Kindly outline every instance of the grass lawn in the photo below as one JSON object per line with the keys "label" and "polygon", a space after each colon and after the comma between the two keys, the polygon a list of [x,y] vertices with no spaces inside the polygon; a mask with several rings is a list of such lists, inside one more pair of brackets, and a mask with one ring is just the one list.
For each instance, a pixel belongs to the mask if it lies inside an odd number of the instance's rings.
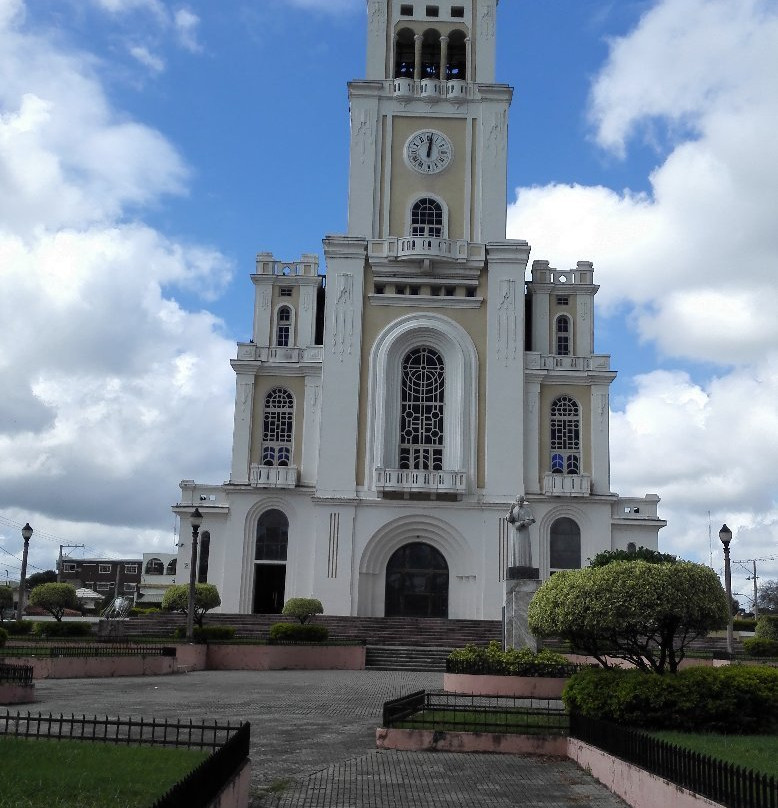
{"label": "grass lawn", "polygon": [[770,776],[778,777],[778,735],[737,735],[697,734],[672,731],[660,731],[649,733],[653,736],[679,746],[687,748],[726,762]]}
{"label": "grass lawn", "polygon": [[522,711],[458,710],[423,710],[403,721],[397,722],[395,726],[402,729],[428,729],[440,731],[478,732],[524,734],[560,734],[567,731],[569,724],[567,715],[563,713],[534,712],[527,710]]}
{"label": "grass lawn", "polygon": [[205,750],[131,746],[118,746],[99,742],[50,740],[0,737],[0,783],[0,808],[137,808],[146,808],[204,760],[210,754]]}

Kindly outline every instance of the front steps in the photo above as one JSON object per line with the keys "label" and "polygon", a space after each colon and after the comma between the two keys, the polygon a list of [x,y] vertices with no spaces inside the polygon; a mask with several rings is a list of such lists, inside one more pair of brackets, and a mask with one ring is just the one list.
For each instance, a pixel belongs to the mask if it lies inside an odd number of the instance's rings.
{"label": "front steps", "polygon": [[365,669],[370,670],[405,670],[412,671],[445,672],[446,666],[446,660],[452,650],[451,648],[392,646],[375,646],[369,645],[366,649],[366,660]]}

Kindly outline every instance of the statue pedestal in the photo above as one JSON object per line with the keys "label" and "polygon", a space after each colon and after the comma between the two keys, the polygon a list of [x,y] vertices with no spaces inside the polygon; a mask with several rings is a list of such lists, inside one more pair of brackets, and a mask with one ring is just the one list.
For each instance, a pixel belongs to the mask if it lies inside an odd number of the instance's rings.
{"label": "statue pedestal", "polygon": [[[508,579],[506,583],[504,622],[505,648],[518,648],[527,647],[534,651],[538,650],[537,638],[529,631],[527,614],[530,601],[540,586],[537,568],[510,567],[508,571]],[[517,577],[522,573],[522,577]]]}

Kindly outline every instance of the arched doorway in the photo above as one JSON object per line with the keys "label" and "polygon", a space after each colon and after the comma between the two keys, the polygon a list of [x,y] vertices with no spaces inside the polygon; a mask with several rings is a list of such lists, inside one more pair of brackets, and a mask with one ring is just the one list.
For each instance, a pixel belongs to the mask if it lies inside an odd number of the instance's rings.
{"label": "arched doorway", "polygon": [[553,522],[550,531],[550,572],[566,569],[579,569],[581,565],[581,535],[579,526],[575,521],[567,517],[561,517]]}
{"label": "arched doorway", "polygon": [[282,511],[274,509],[263,512],[258,521],[255,548],[255,580],[253,606],[253,612],[261,614],[280,614],[284,604],[288,534],[288,519]]}
{"label": "arched doorway", "polygon": [[388,561],[386,569],[385,600],[385,616],[390,617],[448,617],[449,568],[443,555],[431,545],[423,542],[414,542],[405,545],[396,550]]}

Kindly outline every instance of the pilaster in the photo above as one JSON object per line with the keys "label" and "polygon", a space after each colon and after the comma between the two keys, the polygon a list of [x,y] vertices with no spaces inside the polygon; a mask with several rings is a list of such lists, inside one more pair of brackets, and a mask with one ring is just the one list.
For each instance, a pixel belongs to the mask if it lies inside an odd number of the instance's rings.
{"label": "pilaster", "polygon": [[359,425],[358,414],[363,315],[364,277],[367,244],[366,239],[346,236],[329,236],[323,241],[328,273],[323,368],[322,403],[317,493],[321,496],[354,496],[356,488],[356,456]]}
{"label": "pilaster", "polygon": [[249,472],[254,392],[254,373],[238,373],[236,377],[236,391],[234,417],[233,443],[230,482],[236,484],[248,484],[249,478]]}
{"label": "pilaster", "polygon": [[487,321],[486,422],[486,492],[488,497],[511,499],[519,492],[523,492],[523,442],[522,415],[524,395],[523,375],[524,365],[524,279],[530,248],[526,241],[506,241],[487,244],[487,296],[489,308]]}

